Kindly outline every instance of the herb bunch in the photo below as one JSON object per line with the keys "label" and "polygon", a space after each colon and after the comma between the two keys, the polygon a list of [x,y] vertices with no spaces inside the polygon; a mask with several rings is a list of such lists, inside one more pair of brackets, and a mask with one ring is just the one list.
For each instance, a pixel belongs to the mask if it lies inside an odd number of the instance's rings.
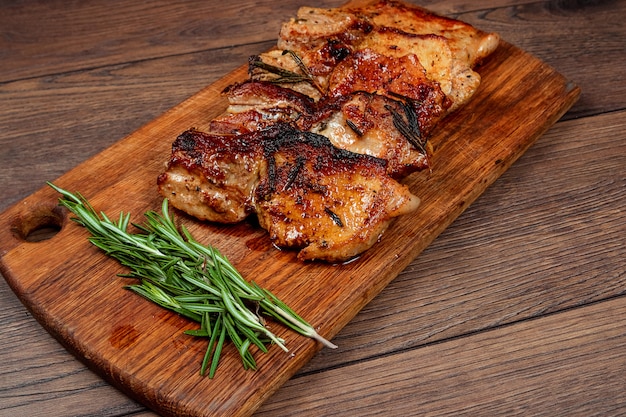
{"label": "herb bunch", "polygon": [[267,345],[275,344],[287,351],[286,344],[265,326],[264,316],[269,316],[301,334],[319,341],[331,348],[337,347],[322,337],[302,318],[272,293],[252,282],[247,282],[223,254],[213,247],[203,245],[194,239],[184,226],[177,228],[168,208],[168,200],[164,199],[160,213],[147,211],[144,224],[133,224],[140,232],[129,233],[130,213],[120,213],[118,221],[113,221],[103,213],[98,214],[87,200],[79,193],[71,193],[52,184],[47,183],[62,195],[58,202],[78,217],[71,219],[91,232],[90,242],[131,270],[119,276],[139,279],[138,283],[125,287],[160,306],[200,323],[200,328],[186,331],[189,335],[208,339],[208,346],[201,365],[200,373],[211,378],[215,375],[224,344],[229,339],[239,352],[245,369],[256,369],[256,363],[250,348],[255,345],[261,352],[268,352]]}

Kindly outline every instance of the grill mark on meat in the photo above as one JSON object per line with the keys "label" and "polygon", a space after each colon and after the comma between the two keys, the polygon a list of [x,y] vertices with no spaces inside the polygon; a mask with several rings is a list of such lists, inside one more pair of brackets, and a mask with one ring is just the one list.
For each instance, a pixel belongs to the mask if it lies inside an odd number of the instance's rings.
{"label": "grill mark on meat", "polygon": [[277,183],[276,174],[276,161],[274,155],[266,155],[267,165],[268,165],[267,178],[267,190],[263,194],[263,200],[269,200],[274,193],[276,189],[276,181]]}
{"label": "grill mark on meat", "polygon": [[288,175],[286,185],[285,183],[284,189],[289,189],[295,181],[299,173],[303,167],[306,159],[302,156],[299,156],[296,161],[295,165],[290,170]]}

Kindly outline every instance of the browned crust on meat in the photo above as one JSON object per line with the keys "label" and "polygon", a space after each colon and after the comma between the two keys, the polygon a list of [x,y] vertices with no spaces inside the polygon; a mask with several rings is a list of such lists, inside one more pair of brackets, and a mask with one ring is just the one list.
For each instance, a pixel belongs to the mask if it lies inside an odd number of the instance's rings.
{"label": "browned crust on meat", "polygon": [[226,113],[210,122],[210,133],[188,130],[175,140],[167,169],[157,180],[160,193],[170,199],[172,205],[200,219],[233,224],[254,213],[277,246],[299,249],[298,259],[338,262],[353,258],[376,243],[394,217],[416,210],[420,200],[397,181],[412,172],[434,168],[430,165],[428,137],[445,116],[468,102],[482,81],[473,67],[497,48],[499,36],[480,31],[468,24],[432,13],[422,8],[393,0],[371,0],[336,9],[301,8],[296,17],[282,26],[277,49],[250,58],[249,80],[229,86],[224,92],[230,103]]}

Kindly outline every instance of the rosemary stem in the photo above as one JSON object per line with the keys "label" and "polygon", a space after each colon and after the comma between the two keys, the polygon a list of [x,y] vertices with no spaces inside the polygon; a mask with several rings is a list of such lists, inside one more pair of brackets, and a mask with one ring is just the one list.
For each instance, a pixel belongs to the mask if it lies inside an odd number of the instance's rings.
{"label": "rosemary stem", "polygon": [[274,311],[286,320],[298,328],[302,334],[320,342],[325,346],[329,348],[336,349],[338,346],[329,341],[317,333],[313,327],[309,325],[305,324],[298,320],[297,320],[291,315],[286,312],[281,308],[277,306],[274,306]]}

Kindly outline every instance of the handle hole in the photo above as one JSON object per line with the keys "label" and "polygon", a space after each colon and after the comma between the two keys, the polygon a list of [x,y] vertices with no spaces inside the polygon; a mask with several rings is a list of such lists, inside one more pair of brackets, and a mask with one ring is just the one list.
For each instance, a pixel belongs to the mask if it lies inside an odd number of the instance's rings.
{"label": "handle hole", "polygon": [[51,239],[61,230],[61,226],[57,224],[43,224],[38,226],[32,230],[25,236],[24,235],[24,240],[28,242],[39,242]]}
{"label": "handle hole", "polygon": [[51,239],[60,232],[66,219],[65,212],[59,205],[50,205],[42,204],[34,207],[26,213],[24,213],[13,222],[12,228],[14,235],[27,242],[41,242]]}

